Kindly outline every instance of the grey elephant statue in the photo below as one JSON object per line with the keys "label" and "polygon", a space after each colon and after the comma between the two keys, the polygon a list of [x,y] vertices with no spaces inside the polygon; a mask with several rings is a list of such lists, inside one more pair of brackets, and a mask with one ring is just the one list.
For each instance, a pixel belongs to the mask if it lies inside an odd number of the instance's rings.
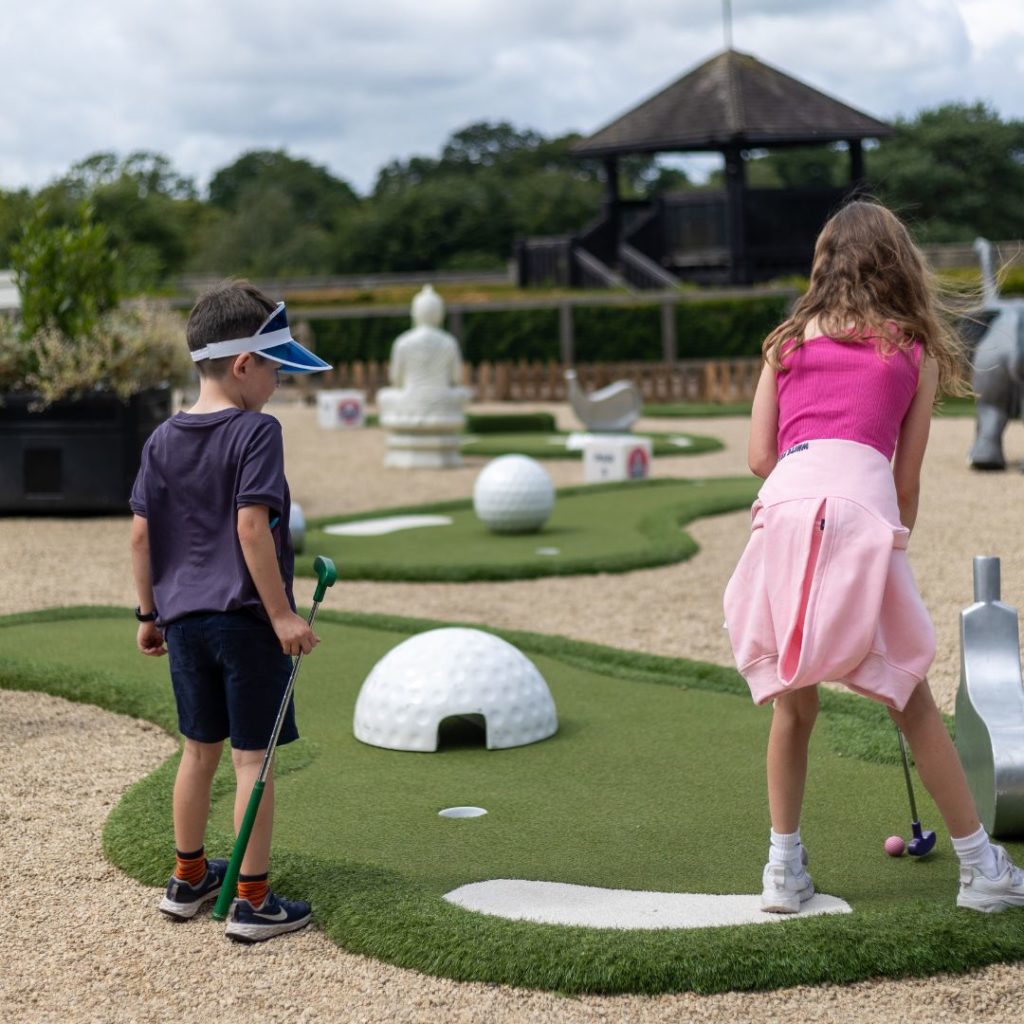
{"label": "grey elephant statue", "polygon": [[1022,410],[1021,400],[1024,383],[1024,299],[1006,299],[999,296],[992,265],[992,246],[987,240],[979,238],[973,244],[979,256],[982,274],[983,309],[972,319],[965,332],[970,342],[970,334],[980,335],[972,355],[973,370],[973,387],[976,394],[976,437],[969,454],[969,465],[977,470],[1003,470],[1006,466],[1002,438],[1008,420],[1020,417]]}

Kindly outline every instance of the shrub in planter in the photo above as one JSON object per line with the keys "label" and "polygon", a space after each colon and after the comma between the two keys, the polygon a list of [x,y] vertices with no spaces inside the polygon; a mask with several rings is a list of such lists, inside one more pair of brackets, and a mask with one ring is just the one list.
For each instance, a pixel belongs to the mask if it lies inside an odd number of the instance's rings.
{"label": "shrub in planter", "polygon": [[0,318],[0,512],[51,511],[127,511],[127,499],[146,437],[170,411],[170,385],[187,380],[192,370],[179,316],[144,301],[129,308],[116,308],[115,264],[104,229],[92,223],[88,207],[81,208],[76,224],[52,224],[45,207],[36,208],[12,254],[23,306],[21,319]]}

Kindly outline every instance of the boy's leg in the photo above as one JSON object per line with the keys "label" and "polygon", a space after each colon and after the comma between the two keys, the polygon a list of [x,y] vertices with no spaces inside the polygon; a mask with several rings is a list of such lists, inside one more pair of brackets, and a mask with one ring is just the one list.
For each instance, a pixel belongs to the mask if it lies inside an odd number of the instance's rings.
{"label": "boy's leg", "polygon": [[223,742],[204,743],[186,738],[175,782],[173,794],[173,816],[176,848],[180,851],[195,851],[203,847],[210,806],[212,782],[221,757]]}
{"label": "boy's leg", "polygon": [[207,861],[204,849],[204,839],[209,811],[212,781],[220,760],[223,742],[206,743],[186,738],[175,782],[172,801],[176,852],[176,868],[169,881],[159,909],[170,917],[180,920],[192,919],[203,905],[216,897],[220,890],[227,864],[224,860]]}
{"label": "boy's leg", "polygon": [[[273,824],[274,802],[273,763],[270,764],[260,805],[243,859],[240,871],[241,875],[259,875],[268,873]],[[236,775],[236,791],[234,813],[234,821],[236,834],[241,826],[247,806],[265,754],[265,750],[241,750],[232,748],[232,758]]]}
{"label": "boy's leg", "polygon": [[[272,764],[266,777],[264,791],[242,862],[238,880],[238,897],[233,904],[225,934],[231,939],[242,942],[260,942],[304,927],[311,921],[311,908],[305,901],[284,899],[276,895],[269,887],[269,860],[272,836],[274,801]],[[232,749],[237,781],[235,812],[236,833],[241,825],[265,752]]]}

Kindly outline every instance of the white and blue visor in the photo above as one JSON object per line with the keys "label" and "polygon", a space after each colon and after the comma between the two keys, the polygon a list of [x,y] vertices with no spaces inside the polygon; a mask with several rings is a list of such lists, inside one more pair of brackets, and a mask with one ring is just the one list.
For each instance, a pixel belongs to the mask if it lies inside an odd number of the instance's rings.
{"label": "white and blue visor", "polygon": [[284,302],[280,302],[253,336],[210,343],[207,347],[190,352],[192,360],[196,362],[207,359],[216,359],[239,355],[250,351],[279,364],[282,371],[294,373],[311,373],[331,369],[331,365],[319,358],[292,337],[288,323]]}

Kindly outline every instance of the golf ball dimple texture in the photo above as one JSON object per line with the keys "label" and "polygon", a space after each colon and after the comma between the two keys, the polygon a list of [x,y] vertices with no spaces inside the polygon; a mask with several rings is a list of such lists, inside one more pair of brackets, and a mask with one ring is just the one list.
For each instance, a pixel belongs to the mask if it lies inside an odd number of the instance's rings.
{"label": "golf ball dimple texture", "polygon": [[896,835],[892,835],[885,840],[884,847],[886,853],[891,856],[898,857],[904,853],[905,849],[905,842],[902,837]]}
{"label": "golf ball dimple texture", "polygon": [[306,531],[306,521],[302,507],[298,503],[292,502],[290,509],[289,527],[294,553],[302,553],[304,548]]}
{"label": "golf ball dimple texture", "polygon": [[484,631],[460,627],[447,627],[420,633],[395,646],[376,663],[364,682],[356,702],[353,725],[355,737],[366,744],[398,750],[436,751],[439,725],[445,718],[462,715],[480,715],[485,720],[487,749],[501,749],[529,744],[549,737],[558,730],[557,711],[546,681],[531,661],[513,645]]}
{"label": "golf ball dimple texture", "polygon": [[545,523],[553,510],[555,499],[554,485],[548,473],[535,459],[522,455],[506,455],[493,460],[486,465],[475,481],[473,495],[474,510],[478,518],[492,531],[498,533],[525,533],[539,530]]}

